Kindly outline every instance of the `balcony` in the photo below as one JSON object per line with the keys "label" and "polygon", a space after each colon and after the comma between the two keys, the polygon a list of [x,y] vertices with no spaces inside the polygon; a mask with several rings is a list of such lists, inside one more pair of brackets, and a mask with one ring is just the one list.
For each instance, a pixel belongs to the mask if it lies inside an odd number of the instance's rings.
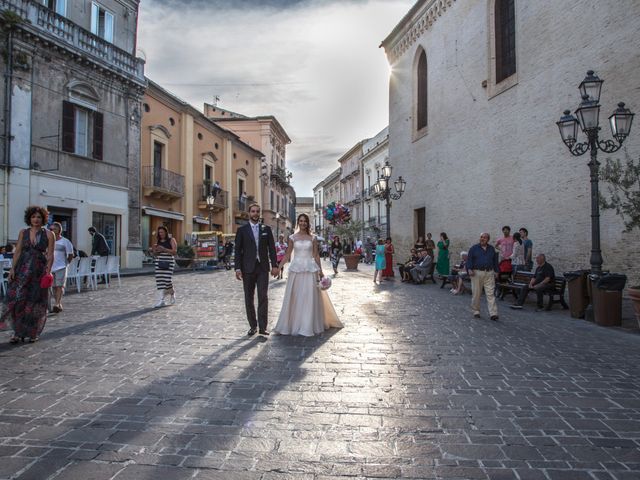
{"label": "balcony", "polygon": [[[222,190],[218,190],[215,196],[214,203],[211,208],[214,213],[225,210],[229,207],[229,192]],[[209,210],[209,206],[206,201],[208,196],[212,194],[213,190],[213,185],[206,183],[201,184],[203,185],[199,185],[198,194],[198,208]]]}
{"label": "balcony", "polygon": [[142,167],[143,179],[143,195],[146,196],[158,198],[165,200],[172,200],[184,197],[184,176],[171,171],[147,165]]}
{"label": "balcony", "polygon": [[250,204],[254,203],[253,197],[233,197],[233,211],[234,217],[239,218],[248,219],[249,217],[248,213]]}
{"label": "balcony", "polygon": [[35,0],[0,0],[0,10],[13,12],[25,20],[18,28],[53,44],[100,66],[105,67],[137,83],[142,86],[146,85],[144,74],[144,61],[119,48],[107,41],[82,28],[63,16],[59,15]]}
{"label": "balcony", "polygon": [[271,175],[270,177],[272,181],[279,185],[284,186],[289,186],[292,177],[292,173],[283,168],[276,166],[271,165]]}

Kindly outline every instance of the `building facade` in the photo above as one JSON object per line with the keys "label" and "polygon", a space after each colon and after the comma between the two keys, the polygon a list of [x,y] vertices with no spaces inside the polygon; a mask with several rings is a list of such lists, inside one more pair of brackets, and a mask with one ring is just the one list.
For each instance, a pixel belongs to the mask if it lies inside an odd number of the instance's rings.
{"label": "building facade", "polygon": [[341,201],[351,210],[351,220],[356,221],[361,220],[361,204],[362,200],[361,195],[361,171],[362,149],[364,141],[360,141],[348,151],[338,160],[341,172],[340,177],[340,182],[341,186],[340,195]]}
{"label": "building facade", "polygon": [[0,4],[1,25],[5,54],[0,59],[4,71],[2,103],[2,162],[1,195],[2,199],[0,241],[15,241],[24,225],[22,220],[25,207],[30,204],[44,205],[51,213],[50,220],[62,222],[64,233],[79,250],[91,251],[91,239],[86,229],[92,225],[105,235],[112,254],[119,255],[123,266],[134,267],[141,264],[139,189],[140,169],[140,101],[145,87],[144,62],[135,56],[138,0],[68,1],[3,0]]}
{"label": "building facade", "polygon": [[314,231],[317,234],[322,236],[325,228],[325,220],[323,215],[324,197],[324,179],[313,188],[313,217],[312,219]]}
{"label": "building facade", "polygon": [[[577,87],[591,68],[605,81],[601,99],[602,138],[612,138],[605,119],[621,100],[637,113],[640,109],[640,90],[636,87],[640,72],[640,52],[637,48],[640,3],[633,0],[605,0],[598,2],[579,0],[529,2],[521,0],[425,0],[417,2],[382,43],[391,66],[389,110],[389,158],[395,173],[408,180],[404,196],[393,204],[391,223],[395,243],[407,250],[421,231],[448,232],[453,253],[477,242],[480,232],[488,231],[495,240],[503,225],[528,228],[536,253],[543,252],[557,270],[588,267],[591,245],[591,211],[588,157],[572,157],[562,142],[555,124],[565,108],[575,109],[581,101]],[[623,224],[613,211],[601,211],[601,238],[606,270],[631,273],[628,259],[640,255],[638,233],[623,233]],[[624,159],[626,154],[637,160],[640,150],[640,127],[635,125],[623,149],[610,157]],[[568,34],[565,19],[578,13],[580,17]]]}
{"label": "building facade", "polygon": [[375,195],[373,187],[380,176],[381,170],[388,158],[388,127],[386,127],[375,136],[367,140],[363,144],[363,152],[361,172],[362,176],[361,179],[362,191],[361,196],[362,200],[361,204],[362,210],[361,217],[364,222],[364,227],[363,238],[377,239],[384,235],[386,231],[386,213],[385,202]]}
{"label": "building facade", "polygon": [[[339,167],[326,177],[323,183],[323,192],[324,202],[322,208],[334,202],[339,203],[344,203],[344,202],[341,196],[342,189],[341,178],[341,168]],[[333,234],[333,229],[331,225],[323,219],[324,228],[321,234],[328,240]],[[322,212],[320,212],[321,216]]]}
{"label": "building facade", "polygon": [[[314,204],[314,197],[297,197],[296,200],[294,220],[294,225],[297,220],[297,217],[301,214],[306,214],[309,218],[311,223],[310,227],[314,232],[314,215],[315,211]],[[317,231],[316,234],[321,235]]]}
{"label": "building facade", "polygon": [[295,225],[295,213],[296,195],[291,183],[292,173],[287,169],[286,158],[286,146],[292,142],[282,126],[274,116],[265,116],[249,117],[223,109],[217,106],[204,103],[204,114],[221,126],[234,132],[248,145],[264,153],[262,165],[260,188],[260,194],[256,197],[261,205],[264,224],[270,225],[274,232],[281,231],[291,233]]}
{"label": "building facade", "polygon": [[142,188],[141,192],[143,245],[146,249],[155,242],[154,237],[157,227],[164,224],[179,242],[190,239],[192,233],[213,230],[232,235],[248,218],[248,208],[259,196],[263,153],[254,149],[240,139],[238,135],[216,124],[201,112],[152,81],[148,80],[148,88],[144,97],[142,125],[141,153]]}

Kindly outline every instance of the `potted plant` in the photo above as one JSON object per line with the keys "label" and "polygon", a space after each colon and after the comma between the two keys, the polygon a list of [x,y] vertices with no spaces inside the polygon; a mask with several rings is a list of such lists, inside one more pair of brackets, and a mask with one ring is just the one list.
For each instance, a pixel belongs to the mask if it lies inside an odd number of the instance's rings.
{"label": "potted plant", "polygon": [[[625,227],[625,232],[630,232],[636,228],[640,230],[640,158],[636,163],[627,153],[624,164],[620,159],[607,159],[600,173],[603,181],[608,184],[608,197],[601,195],[600,204],[605,209],[612,209],[622,217]],[[634,285],[627,288],[628,295],[632,301],[639,328],[640,326],[640,285]]]}
{"label": "potted plant", "polygon": [[[348,222],[336,225],[335,230],[336,234],[348,241],[352,241],[356,239],[361,231],[364,225],[363,221],[348,221]],[[357,271],[360,259],[360,254],[350,253],[343,255],[348,271]]]}
{"label": "potted plant", "polygon": [[177,247],[177,251],[176,264],[181,267],[188,267],[192,264],[195,253],[193,247],[191,246],[186,241]]}

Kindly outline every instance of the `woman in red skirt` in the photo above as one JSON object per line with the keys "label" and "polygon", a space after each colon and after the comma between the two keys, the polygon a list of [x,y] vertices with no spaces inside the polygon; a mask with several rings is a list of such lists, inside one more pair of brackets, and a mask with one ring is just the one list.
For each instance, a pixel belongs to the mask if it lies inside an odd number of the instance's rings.
{"label": "woman in red skirt", "polygon": [[382,273],[382,278],[394,278],[393,263],[393,259],[394,249],[391,237],[387,237],[385,243],[385,262],[386,266]]}

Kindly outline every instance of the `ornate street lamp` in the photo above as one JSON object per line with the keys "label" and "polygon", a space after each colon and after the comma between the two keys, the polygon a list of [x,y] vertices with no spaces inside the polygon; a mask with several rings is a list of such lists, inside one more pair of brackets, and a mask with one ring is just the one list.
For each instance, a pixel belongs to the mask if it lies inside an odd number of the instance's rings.
{"label": "ornate street lamp", "polygon": [[[565,110],[557,124],[562,139],[572,155],[581,156],[590,150],[590,161],[588,165],[590,169],[591,193],[592,245],[590,262],[592,274],[601,274],[603,261],[600,247],[599,180],[599,163],[596,158],[598,150],[608,153],[613,153],[620,149],[624,141],[629,134],[634,114],[621,102],[609,118],[610,127],[615,141],[610,139],[604,140],[599,140],[599,100],[603,81],[591,69],[579,86],[582,100],[575,113],[577,118],[570,114],[570,110]],[[577,144],[578,124],[587,137],[587,141]]]}
{"label": "ornate street lamp", "polygon": [[396,193],[392,192],[390,186],[390,179],[393,167],[392,167],[387,160],[382,168],[381,176],[380,176],[374,185],[374,195],[378,196],[386,201],[386,236],[391,237],[390,218],[391,200],[397,200],[402,196],[405,191],[406,186],[406,182],[400,175],[394,183],[393,181]]}
{"label": "ornate street lamp", "polygon": [[277,212],[275,217],[276,221],[276,241],[279,241],[279,224],[281,216],[279,212]]}
{"label": "ornate street lamp", "polygon": [[209,212],[209,230],[212,231],[212,212],[214,207],[216,196],[212,194],[211,194],[206,197],[206,201]]}

